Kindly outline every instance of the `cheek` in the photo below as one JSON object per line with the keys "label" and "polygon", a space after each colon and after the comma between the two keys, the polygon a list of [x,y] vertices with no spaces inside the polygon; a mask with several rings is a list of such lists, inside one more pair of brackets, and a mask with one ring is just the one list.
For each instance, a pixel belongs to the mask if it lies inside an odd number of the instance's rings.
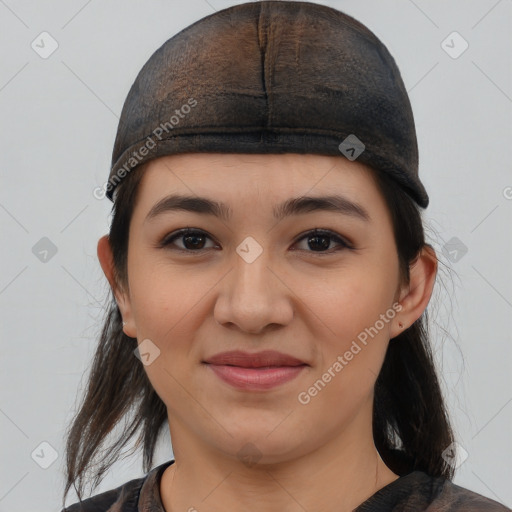
{"label": "cheek", "polygon": [[190,376],[194,374],[191,362],[198,360],[190,351],[195,349],[193,341],[204,320],[206,299],[205,294],[214,284],[200,279],[198,272],[194,275],[172,269],[159,263],[141,266],[134,257],[130,278],[130,293],[133,314],[137,329],[138,344],[149,341],[150,352],[157,355],[144,368],[151,383],[157,394],[168,407],[172,404],[178,408],[184,407],[190,397],[184,390],[183,384],[187,383],[186,388],[190,387]]}
{"label": "cheek", "polygon": [[383,272],[377,267],[365,266],[359,268],[355,266],[348,269],[342,269],[331,274],[329,279],[319,282],[312,279],[304,279],[296,284],[295,288],[305,304],[318,319],[319,332],[315,333],[319,339],[328,340],[328,346],[341,350],[367,328],[372,326],[388,311],[385,324],[378,322],[378,329],[386,337],[390,326],[389,317],[395,314],[392,308],[395,289],[397,285],[397,276],[388,270]]}
{"label": "cheek", "polygon": [[322,309],[321,318],[328,318],[330,330],[324,329],[318,335],[319,366],[315,367],[299,392],[297,400],[309,415],[315,418],[324,417],[325,427],[346,423],[363,408],[363,404],[371,402],[374,386],[384,359],[389,340],[388,329],[396,313],[390,306],[390,297],[385,288],[379,289],[372,280],[372,286],[367,288],[361,287],[361,280],[352,290],[348,285],[343,293],[333,294],[326,308]]}
{"label": "cheek", "polygon": [[392,272],[385,273],[377,266],[358,269],[354,268],[326,286],[314,288],[310,286],[309,305],[322,321],[317,324],[321,327],[315,334],[319,364],[310,380],[317,383],[323,397],[318,402],[343,399],[344,403],[355,403],[361,400],[371,392],[383,362],[389,341],[389,331],[396,314],[393,304],[397,275]]}
{"label": "cheek", "polygon": [[130,286],[132,309],[139,336],[152,337],[160,343],[170,338],[181,339],[175,335],[174,331],[181,329],[192,319],[194,309],[198,307],[201,300],[214,283],[210,285],[199,272],[178,271],[177,269],[157,263],[158,264],[146,265],[146,269],[141,265],[130,275]]}
{"label": "cheek", "polygon": [[[190,381],[193,371],[199,363],[202,345],[198,341],[201,332],[205,331],[206,322],[211,322],[211,312],[214,307],[212,297],[219,283],[219,271],[209,272],[200,269],[195,265],[172,265],[164,258],[140,254],[132,256],[130,280],[130,290],[132,309],[137,331],[138,342],[148,339],[157,347],[158,356],[153,363],[145,368],[152,383],[159,395],[164,392],[170,396],[180,392],[179,387],[174,386],[170,373],[180,382]],[[222,270],[221,277],[226,272]]]}

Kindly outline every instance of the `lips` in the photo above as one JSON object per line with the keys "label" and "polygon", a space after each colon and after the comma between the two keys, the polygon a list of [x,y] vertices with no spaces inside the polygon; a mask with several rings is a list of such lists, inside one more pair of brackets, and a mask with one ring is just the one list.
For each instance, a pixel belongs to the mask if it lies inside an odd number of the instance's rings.
{"label": "lips", "polygon": [[205,362],[209,364],[235,366],[245,368],[285,367],[292,367],[306,365],[305,362],[292,356],[272,350],[269,350],[256,353],[251,353],[240,351],[232,351],[220,353],[208,358]]}
{"label": "lips", "polygon": [[240,351],[222,352],[203,361],[210,370],[223,381],[233,387],[246,392],[251,391],[265,391],[293,380],[309,365],[301,360],[289,355],[274,351],[264,351],[252,354]]}

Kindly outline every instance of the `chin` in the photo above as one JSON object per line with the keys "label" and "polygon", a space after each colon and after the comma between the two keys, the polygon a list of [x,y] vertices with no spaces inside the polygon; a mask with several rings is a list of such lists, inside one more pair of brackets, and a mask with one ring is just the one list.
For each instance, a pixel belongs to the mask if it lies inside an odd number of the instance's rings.
{"label": "chin", "polygon": [[248,467],[252,467],[256,465],[265,465],[283,463],[291,460],[299,456],[304,447],[304,440],[293,438],[290,432],[284,430],[278,433],[275,431],[270,437],[266,433],[271,431],[266,429],[264,432],[251,428],[244,429],[240,428],[236,433],[232,433],[233,437],[224,438],[217,448],[229,456],[238,460]]}

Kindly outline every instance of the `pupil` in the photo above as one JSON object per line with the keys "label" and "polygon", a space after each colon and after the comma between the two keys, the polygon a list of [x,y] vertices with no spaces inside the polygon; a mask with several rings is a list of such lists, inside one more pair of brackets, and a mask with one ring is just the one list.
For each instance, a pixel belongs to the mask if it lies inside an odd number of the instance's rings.
{"label": "pupil", "polygon": [[[197,240],[203,238],[205,238],[204,237],[200,235],[190,234],[184,236],[185,246],[187,246],[187,244],[191,239],[192,241],[193,248],[198,248],[197,245]],[[199,248],[203,248],[201,247],[203,246],[199,247]]]}
{"label": "pupil", "polygon": [[327,249],[329,246],[329,236],[323,235],[316,235],[308,238],[308,243],[313,250],[315,250],[314,247],[311,247],[311,242],[313,239],[313,246],[319,241],[317,240],[322,240],[325,242],[320,244],[320,249]]}

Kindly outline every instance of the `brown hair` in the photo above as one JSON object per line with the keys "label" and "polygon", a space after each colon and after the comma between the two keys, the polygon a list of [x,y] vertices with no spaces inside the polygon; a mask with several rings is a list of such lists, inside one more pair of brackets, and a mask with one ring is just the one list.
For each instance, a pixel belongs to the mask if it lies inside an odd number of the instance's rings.
{"label": "brown hair", "polygon": [[[138,341],[123,334],[121,314],[111,291],[109,305],[88,379],[87,391],[66,433],[66,481],[62,505],[72,485],[80,500],[90,471],[93,489],[100,483],[109,467],[119,458],[122,449],[138,431],[136,447],[143,446],[143,469],[146,474],[151,468],[156,444],[163,427],[167,427],[167,408],[153,388],[140,361],[133,355]],[[430,475],[453,479],[454,469],[443,458],[442,453],[454,440],[431,352],[426,311],[415,323],[390,342],[383,365],[375,385],[373,417],[373,432],[375,445],[385,463],[399,476],[418,469]],[[409,266],[426,244],[421,213],[416,203],[386,174],[375,171],[374,176],[391,214],[402,279],[407,282],[409,278]],[[115,200],[109,238],[113,253],[116,282],[124,289],[128,288],[127,257],[130,221],[136,203],[138,187],[145,165],[141,165],[130,172],[119,186]],[[127,417],[131,418],[114,440],[107,444],[108,434]],[[107,449],[98,452],[105,443]]]}

